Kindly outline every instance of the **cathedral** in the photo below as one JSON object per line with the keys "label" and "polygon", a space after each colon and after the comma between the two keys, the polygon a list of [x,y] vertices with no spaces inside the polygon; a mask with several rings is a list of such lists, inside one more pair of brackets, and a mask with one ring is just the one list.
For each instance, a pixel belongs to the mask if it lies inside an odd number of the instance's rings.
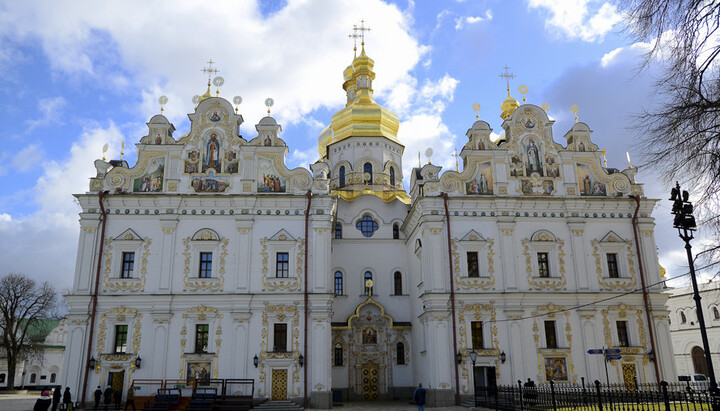
{"label": "cathedral", "polygon": [[645,198],[634,168],[608,168],[587,124],[577,121],[558,143],[546,108],[518,102],[509,92],[501,107],[502,137],[493,140],[489,124],[481,119],[470,125],[460,154],[462,170],[445,170],[429,162],[403,174],[404,145],[398,138],[399,116],[374,101],[374,63],[363,48],[342,74],[347,101],[318,137],[318,160],[306,168],[287,169],[285,159],[289,150],[276,120],[269,115],[259,120],[252,136],[240,136],[239,97],[230,102],[208,83],[206,93],[195,98],[188,132],[180,135],[164,115],[154,115],[147,124],[149,132],[137,142],[137,163],[97,160],[87,193],[75,195],[82,208],[76,270],[69,302],[67,346],[61,380],[88,401],[97,385],[109,385],[125,394],[129,386],[180,386],[236,380],[251,381],[254,400],[287,399],[312,407],[330,408],[335,401],[408,399],[419,382],[428,389],[428,406],[452,405],[473,394],[473,389],[531,379],[539,383],[575,384],[606,379],[602,356],[587,351],[611,347],[620,354],[608,364],[610,384],[675,380],[675,367],[651,215],[657,200]]}

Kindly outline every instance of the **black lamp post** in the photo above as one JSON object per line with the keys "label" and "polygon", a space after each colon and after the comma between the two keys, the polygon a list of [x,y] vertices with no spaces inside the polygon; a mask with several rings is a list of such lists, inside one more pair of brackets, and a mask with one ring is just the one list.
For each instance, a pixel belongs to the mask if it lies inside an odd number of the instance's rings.
{"label": "black lamp post", "polygon": [[257,355],[255,355],[253,359],[253,364],[255,368],[257,368],[259,363],[259,359]]}
{"label": "black lamp post", "polygon": [[694,238],[693,233],[697,228],[695,219],[693,215],[693,206],[689,199],[689,192],[684,190],[681,192],[679,184],[676,181],[676,187],[671,190],[671,196],[670,200],[673,201],[672,212],[675,216],[673,226],[678,229],[679,237],[684,240],[688,260],[693,291],[693,298],[696,303],[697,319],[699,324],[710,382],[710,390],[713,397],[713,410],[718,411],[720,410],[718,387],[714,372],[701,302],[701,298],[699,294],[693,260],[690,241]]}
{"label": "black lamp post", "polygon": [[475,378],[475,366],[477,357],[477,353],[473,347],[469,354],[472,364],[473,385],[473,389],[474,405],[477,406],[477,395],[476,390],[477,388]]}
{"label": "black lamp post", "polygon": [[300,355],[299,353],[298,362],[301,368],[302,367],[304,366],[304,357],[301,353]]}
{"label": "black lamp post", "polygon": [[137,369],[140,369],[141,367],[142,360],[138,355],[136,359],[135,360],[135,365]]}
{"label": "black lamp post", "polygon": [[92,369],[95,368],[96,364],[96,359],[95,361],[94,356],[92,356],[88,363],[88,367]]}

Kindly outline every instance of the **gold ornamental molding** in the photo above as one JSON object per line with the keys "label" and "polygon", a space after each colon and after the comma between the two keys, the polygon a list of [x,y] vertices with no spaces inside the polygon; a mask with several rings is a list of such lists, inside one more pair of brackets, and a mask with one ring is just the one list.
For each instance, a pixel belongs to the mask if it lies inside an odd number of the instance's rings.
{"label": "gold ornamental molding", "polygon": [[[577,375],[575,374],[574,363],[572,353],[572,340],[573,336],[572,327],[570,321],[570,312],[564,311],[567,307],[560,305],[556,305],[551,302],[547,304],[539,306],[530,314],[534,317],[532,331],[538,357],[538,380],[542,382],[546,382],[544,362],[545,358],[564,358],[569,365],[567,382],[577,383]],[[548,348],[540,347],[540,334],[538,322],[538,318],[542,318],[559,319],[555,322],[558,324],[564,315],[565,321],[565,325],[564,329],[568,347]]]}
{"label": "gold ornamental molding", "polygon": [[[284,359],[291,359],[295,361],[292,367],[292,377],[293,385],[300,381],[299,368],[298,362],[300,353],[299,348],[299,332],[300,312],[298,308],[298,303],[290,304],[286,305],[282,304],[276,305],[265,302],[262,314],[262,320],[261,343],[259,369],[259,382],[262,383],[258,389],[258,397],[266,397],[268,392],[266,378],[269,367],[266,362],[267,360]],[[269,352],[270,345],[269,340],[270,319],[272,318],[280,322],[290,322],[291,335],[289,352]],[[295,394],[295,389],[290,390]],[[299,384],[297,389],[299,392]]]}
{"label": "gold ornamental molding", "polygon": [[[564,240],[556,239],[550,234],[541,233],[540,236],[533,236],[533,240],[523,239],[521,242],[523,246],[523,254],[525,258],[526,270],[528,277],[528,283],[531,290],[551,290],[558,291],[567,289],[567,285],[565,265]],[[531,246],[534,250],[538,243],[550,244],[557,251],[558,271],[561,276],[555,277],[540,277],[535,275],[535,271],[533,267],[533,261],[531,253]]]}
{"label": "gold ornamental molding", "polygon": [[[227,248],[229,241],[227,238],[219,238],[210,230],[202,230],[196,234],[194,238],[188,237],[183,240],[185,248],[183,252],[184,260],[184,277],[183,279],[184,291],[190,291],[195,292],[199,291],[218,292],[222,291],[224,286],[224,281],[226,258],[228,253]],[[190,267],[193,254],[191,241],[212,241],[219,242],[220,246],[218,276],[209,278],[190,277],[191,269]]]}
{"label": "gold ornamental molding", "polygon": [[494,265],[494,240],[490,239],[484,240],[480,240],[486,252],[485,258],[488,264],[488,276],[472,277],[458,275],[462,273],[461,266],[460,246],[457,238],[452,240],[453,248],[452,255],[456,284],[460,290],[489,290],[495,288]]}
{"label": "gold ornamental molding", "polygon": [[[269,263],[268,238],[265,237],[260,240],[261,246],[260,254],[262,262],[262,291],[302,291],[303,266],[304,258],[304,244],[305,240],[302,238],[295,239],[295,258],[295,277],[281,278],[269,276]],[[286,240],[282,234],[280,240]]]}
{"label": "gold ornamental molding", "polygon": [[[218,374],[218,358],[220,353],[222,341],[222,320],[224,316],[217,308],[203,305],[201,305],[188,308],[186,312],[181,315],[183,319],[183,325],[180,332],[180,359],[179,378],[183,380],[187,365],[187,360],[189,355],[212,361],[212,378],[217,378]],[[188,320],[191,320],[192,325],[201,322],[208,322],[210,318],[216,322],[215,339],[215,348],[213,353],[194,354],[185,352],[187,342],[188,324]]]}
{"label": "gold ornamental molding", "polygon": [[[112,366],[119,368],[117,362],[126,362],[133,356],[137,355],[139,350],[141,339],[141,321],[143,314],[139,313],[137,309],[123,306],[118,306],[109,309],[101,314],[98,330],[97,354],[98,360],[95,369],[96,373],[101,374],[104,362],[109,364],[105,367]],[[116,326],[119,323],[128,323],[133,322],[132,326],[133,332],[131,349],[133,353],[103,354],[107,337],[107,331],[108,327],[107,322],[109,318]],[[133,360],[124,365],[129,365],[129,378],[135,370],[135,364]],[[128,316],[132,316],[129,321]]]}
{"label": "gold ornamental molding", "polygon": [[[132,278],[124,278],[112,277],[112,259],[113,239],[109,237],[106,240],[107,247],[104,253],[105,263],[103,283],[103,292],[143,292],[146,281],[148,258],[150,254],[150,246],[152,242],[148,236],[142,239],[143,245],[141,251],[140,271],[139,269],[140,276]],[[133,240],[132,234],[127,233],[126,240]]]}
{"label": "gold ornamental molding", "polygon": [[[610,232],[602,241],[594,240],[590,243],[593,247],[593,252],[599,284],[601,289],[611,291],[623,290],[624,291],[632,291],[637,285],[635,265],[635,256],[631,241],[624,241]],[[624,252],[618,254],[618,258],[624,254],[627,258],[628,276],[624,277],[610,278],[603,268],[602,259],[602,254],[610,250],[618,252],[624,249]]]}
{"label": "gold ornamental molding", "polygon": [[475,352],[481,357],[490,357],[490,360],[495,362],[496,379],[500,377],[500,368],[498,363],[501,350],[499,348],[498,332],[496,322],[496,318],[497,312],[493,300],[488,304],[466,304],[461,301],[458,313],[459,328],[458,330],[460,338],[459,345],[463,360],[461,368],[462,372],[463,387],[461,389],[464,393],[468,393],[468,388],[471,384],[470,369],[472,365],[469,360],[469,354],[472,348],[471,339],[467,326],[466,315],[470,316],[470,320],[489,322],[489,334],[490,348],[475,349]]}
{"label": "gold ornamental molding", "polygon": [[[648,350],[647,345],[647,332],[644,325],[643,314],[643,310],[642,306],[632,306],[621,303],[616,305],[610,306],[601,311],[602,315],[603,331],[606,346],[620,349],[622,355],[643,355],[643,364],[647,364],[649,360],[646,353]],[[640,346],[622,347],[614,345],[612,339],[612,334],[609,316],[610,314],[619,319],[632,321],[632,314],[635,314],[639,340]],[[614,360],[610,362],[615,365],[616,362]]]}

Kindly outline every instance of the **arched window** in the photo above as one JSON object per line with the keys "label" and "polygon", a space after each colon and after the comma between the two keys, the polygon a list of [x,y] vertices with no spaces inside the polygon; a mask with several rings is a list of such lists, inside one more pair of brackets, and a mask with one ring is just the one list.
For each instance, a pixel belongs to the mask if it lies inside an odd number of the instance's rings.
{"label": "arched window", "polygon": [[391,186],[395,186],[396,182],[395,177],[395,171],[393,167],[390,167],[389,173],[390,177],[390,184]]}
{"label": "arched window", "polygon": [[371,237],[378,228],[378,223],[372,219],[371,215],[364,215],[356,224],[356,228],[362,232],[365,237]]}
{"label": "arched window", "polygon": [[400,365],[404,365],[405,363],[405,348],[403,343],[402,342],[398,342],[396,346],[396,350],[397,364]]}
{"label": "arched window", "polygon": [[720,319],[720,312],[717,307],[713,307],[713,315],[715,320]]}
{"label": "arched window", "polygon": [[6,375],[5,373],[0,373],[0,383],[5,383]]}
{"label": "arched window", "polygon": [[341,342],[337,342],[334,346],[334,366],[343,366],[343,346]]}
{"label": "arched window", "polygon": [[682,325],[683,323],[684,325],[687,321],[686,317],[683,311],[682,313],[681,311],[680,316]]}
{"label": "arched window", "polygon": [[362,179],[368,183],[368,184],[372,184],[373,180],[373,175],[372,166],[370,162],[364,164],[363,169],[363,174],[368,173],[370,177],[366,178],[364,175]]}
{"label": "arched window", "polygon": [[338,184],[341,188],[345,186],[345,177],[346,171],[344,166],[341,166],[339,170],[339,175],[338,180],[339,180]]}
{"label": "arched window", "polygon": [[698,374],[702,374],[706,376],[708,375],[707,364],[705,354],[703,349],[698,346],[694,346],[691,351],[691,355],[695,373]]}
{"label": "arched window", "polygon": [[394,294],[397,295],[402,295],[402,277],[400,272],[395,272],[394,275]]}
{"label": "arched window", "polygon": [[364,285],[364,294],[368,296],[371,290],[374,291],[374,283],[372,287],[367,287],[365,284],[366,284],[368,280],[372,280],[372,273],[368,271],[364,274],[363,286]]}
{"label": "arched window", "polygon": [[32,373],[30,378],[30,382],[31,384],[35,384],[36,382],[37,375],[34,373]]}
{"label": "arched window", "polygon": [[394,225],[393,223],[393,239],[399,239],[399,226],[396,222]]}
{"label": "arched window", "polygon": [[340,223],[336,223],[335,226],[335,239],[342,239],[342,224]]}
{"label": "arched window", "polygon": [[334,289],[335,295],[339,295],[337,296],[343,295],[343,277],[342,273],[338,271],[338,272],[335,273],[334,278]]}
{"label": "arched window", "polygon": [[56,373],[51,373],[50,379],[50,383],[55,383],[56,379]]}

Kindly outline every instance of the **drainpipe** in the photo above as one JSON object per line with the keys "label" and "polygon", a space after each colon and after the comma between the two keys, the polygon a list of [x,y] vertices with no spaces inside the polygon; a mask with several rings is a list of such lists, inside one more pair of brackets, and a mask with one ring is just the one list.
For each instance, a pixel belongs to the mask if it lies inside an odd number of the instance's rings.
{"label": "drainpipe", "polygon": [[[444,205],[447,224],[448,256],[449,268],[450,290],[451,314],[452,320],[453,340],[453,358],[457,352],[458,352],[457,343],[457,333],[455,313],[455,305],[454,280],[452,260],[452,247],[450,225],[450,216],[448,206],[448,195],[444,191],[442,194]],[[452,358],[452,361],[454,365],[456,386],[456,390],[455,397],[456,405],[460,405],[460,390],[458,365],[456,359]]]}
{"label": "drainpipe", "polygon": [[641,281],[642,291],[650,338],[651,345],[651,349],[654,354],[654,362],[653,360],[657,383],[660,384],[661,380],[659,366],[660,356],[656,349],[654,334],[653,329],[652,316],[650,310],[649,296],[646,286],[642,255],[640,245],[638,231],[638,214],[640,206],[640,196],[629,196],[634,199],[636,203],[635,211],[632,220],[635,243],[639,266],[639,272]]}
{"label": "drainpipe", "polygon": [[304,345],[305,365],[303,366],[304,380],[304,408],[308,408],[308,379],[307,364],[309,364],[307,346],[308,348],[308,322],[309,312],[308,301],[309,297],[308,292],[308,271],[309,237],[308,239],[309,224],[310,210],[312,198],[312,193],[309,189],[306,194],[308,202],[305,217],[305,226],[304,269],[304,339]]}
{"label": "drainpipe", "polygon": [[99,287],[99,282],[104,244],[105,231],[106,225],[106,219],[107,215],[104,207],[103,200],[108,191],[100,191],[98,194],[98,200],[101,211],[101,221],[100,242],[97,260],[97,265],[94,292],[91,299],[92,305],[90,319],[90,326],[89,330],[86,360],[82,366],[81,366],[84,373],[82,388],[81,405],[84,409],[86,395],[87,383],[89,372],[88,366],[91,356],[92,347],[96,313],[97,309],[97,303]]}

